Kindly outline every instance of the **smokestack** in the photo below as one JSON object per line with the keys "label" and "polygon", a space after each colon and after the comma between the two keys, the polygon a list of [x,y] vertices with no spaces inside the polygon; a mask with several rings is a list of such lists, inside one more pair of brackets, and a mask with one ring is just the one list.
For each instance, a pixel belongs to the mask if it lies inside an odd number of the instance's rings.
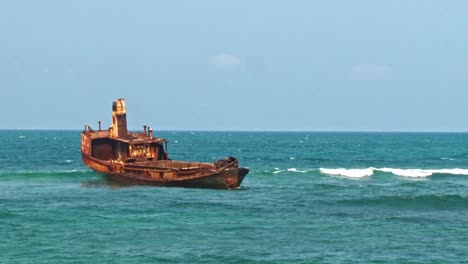
{"label": "smokestack", "polygon": [[153,131],[150,127],[149,130],[149,135],[151,141],[153,138]]}
{"label": "smokestack", "polygon": [[142,127],[144,128],[144,132],[145,136],[149,136],[147,134],[147,126],[145,125]]}
{"label": "smokestack", "polygon": [[98,121],[99,131],[101,131],[101,121]]}

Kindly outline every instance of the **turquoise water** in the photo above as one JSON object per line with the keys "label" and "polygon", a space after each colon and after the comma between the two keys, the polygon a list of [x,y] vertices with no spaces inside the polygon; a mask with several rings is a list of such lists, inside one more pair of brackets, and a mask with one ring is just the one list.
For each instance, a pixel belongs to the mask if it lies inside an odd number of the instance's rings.
{"label": "turquoise water", "polygon": [[170,140],[169,153],[172,159],[211,161],[230,155],[239,158],[241,165],[251,169],[240,190],[212,190],[131,186],[118,185],[82,166],[79,149],[80,139],[79,131],[0,131],[0,263],[288,263],[461,263],[468,259],[468,134],[404,133],[346,133],[184,132],[155,132]]}

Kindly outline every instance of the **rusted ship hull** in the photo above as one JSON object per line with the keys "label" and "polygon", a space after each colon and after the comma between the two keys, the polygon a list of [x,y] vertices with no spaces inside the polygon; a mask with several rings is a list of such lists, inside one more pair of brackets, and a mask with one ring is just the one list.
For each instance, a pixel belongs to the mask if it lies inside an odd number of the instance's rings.
{"label": "rusted ship hull", "polygon": [[[88,156],[82,153],[82,159],[85,164],[92,169],[97,172],[107,175],[111,180],[127,184],[146,185],[164,187],[204,188],[217,189],[235,189],[239,187],[249,171],[247,168],[237,168],[237,159],[229,158],[217,162],[227,161],[231,161],[232,165],[230,167],[218,168],[213,163],[213,168],[206,169],[204,174],[202,170],[194,176],[190,175],[179,177],[180,171],[168,168],[141,166],[134,166],[116,163],[113,161],[102,161]],[[170,164],[172,161],[168,161]]]}
{"label": "rusted ship hull", "polygon": [[141,177],[141,175],[129,173],[119,174],[108,174],[108,177],[115,181],[128,184],[145,185],[164,187],[172,187],[195,188],[224,189],[237,189],[240,185],[248,172],[244,167],[239,169],[233,169],[227,170],[214,174],[188,180],[157,180]]}

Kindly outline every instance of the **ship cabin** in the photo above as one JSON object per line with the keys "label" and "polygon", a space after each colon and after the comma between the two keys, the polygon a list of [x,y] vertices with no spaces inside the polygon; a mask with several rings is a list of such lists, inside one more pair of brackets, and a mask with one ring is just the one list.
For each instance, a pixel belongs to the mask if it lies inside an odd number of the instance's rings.
{"label": "ship cabin", "polygon": [[113,105],[112,126],[107,130],[101,130],[101,122],[99,122],[99,127],[98,131],[94,131],[88,124],[82,134],[82,152],[93,158],[105,161],[118,160],[125,162],[141,162],[153,160],[168,160],[167,147],[167,140],[153,137],[153,132],[151,128],[144,126],[144,132],[128,132],[127,129],[125,103],[122,99],[118,99]]}

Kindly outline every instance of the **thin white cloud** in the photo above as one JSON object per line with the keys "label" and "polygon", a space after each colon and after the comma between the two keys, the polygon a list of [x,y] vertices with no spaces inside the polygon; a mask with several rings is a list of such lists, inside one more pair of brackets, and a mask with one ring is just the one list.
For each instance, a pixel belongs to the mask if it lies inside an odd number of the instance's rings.
{"label": "thin white cloud", "polygon": [[372,80],[387,79],[391,77],[393,73],[393,70],[391,66],[383,64],[359,64],[352,66],[351,73],[351,77],[356,80]]}
{"label": "thin white cloud", "polygon": [[241,59],[238,57],[233,55],[225,54],[221,54],[217,55],[213,55],[208,57],[208,63],[213,66],[222,68],[239,66],[241,63]]}

